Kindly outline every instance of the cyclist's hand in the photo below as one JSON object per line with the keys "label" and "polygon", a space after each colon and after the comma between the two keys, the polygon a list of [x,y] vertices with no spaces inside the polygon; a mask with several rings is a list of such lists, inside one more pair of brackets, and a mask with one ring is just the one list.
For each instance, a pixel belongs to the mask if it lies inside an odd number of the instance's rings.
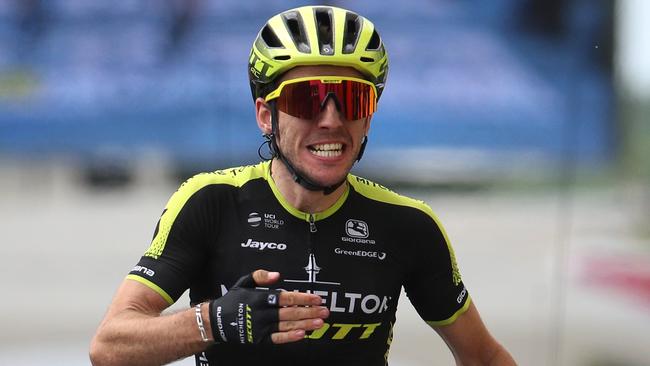
{"label": "cyclist's hand", "polygon": [[[322,298],[317,295],[291,291],[281,291],[280,296],[279,323],[278,331],[271,335],[272,341],[277,344],[293,342],[304,339],[306,331],[318,329],[322,327],[324,323],[323,319],[329,317],[329,311],[326,307],[322,306]],[[258,270],[253,273],[253,277],[256,283],[261,286],[271,285],[279,280],[280,276],[279,272],[270,272],[263,270]]]}
{"label": "cyclist's hand", "polygon": [[323,319],[329,315],[329,311],[325,307],[319,306],[323,302],[319,296],[305,293],[256,289],[255,286],[267,286],[276,282],[280,277],[279,273],[262,270],[258,270],[253,273],[240,278],[225,296],[210,302],[210,319],[213,336],[217,343],[233,342],[243,344],[272,342],[278,344],[298,341],[304,338],[306,331],[317,329],[323,326]]}

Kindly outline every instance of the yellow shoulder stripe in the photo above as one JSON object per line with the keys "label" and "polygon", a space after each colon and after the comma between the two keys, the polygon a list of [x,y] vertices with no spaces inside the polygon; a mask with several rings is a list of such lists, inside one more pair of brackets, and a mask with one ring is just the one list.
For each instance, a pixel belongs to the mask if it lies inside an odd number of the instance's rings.
{"label": "yellow shoulder stripe", "polygon": [[424,212],[438,222],[437,219],[429,206],[422,201],[403,196],[377,183],[371,181],[367,179],[350,174],[348,180],[355,190],[364,196],[371,199],[382,202],[392,204],[416,208]]}
{"label": "yellow shoulder stripe", "polygon": [[168,202],[164,212],[160,219],[158,226],[158,231],[150,246],[143,256],[151,257],[157,259],[162,253],[166,244],[171,228],[179,213],[191,196],[208,185],[223,184],[239,187],[251,180],[265,177],[265,172],[268,168],[269,162],[264,162],[256,165],[239,167],[207,173],[202,173],[195,176],[184,182],[176,192],[172,196]]}
{"label": "yellow shoulder stripe", "polygon": [[456,260],[454,251],[446,232],[440,221],[431,208],[425,202],[400,195],[381,185],[364,178],[350,174],[348,180],[357,192],[370,199],[390,204],[411,207],[420,210],[429,216],[436,223],[442,234],[447,245],[450,256],[453,274],[453,281],[456,286],[460,283],[461,279]]}

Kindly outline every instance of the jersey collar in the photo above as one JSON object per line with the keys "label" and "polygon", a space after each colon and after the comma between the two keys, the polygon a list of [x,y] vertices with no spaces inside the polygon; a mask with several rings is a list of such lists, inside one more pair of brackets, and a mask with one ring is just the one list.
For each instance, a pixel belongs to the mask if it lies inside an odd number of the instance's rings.
{"label": "jersey collar", "polygon": [[346,178],[346,185],[344,193],[339,198],[332,206],[322,212],[312,213],[304,212],[294,207],[286,200],[277,187],[271,175],[271,161],[267,161],[263,163],[264,165],[264,178],[268,183],[274,195],[283,208],[292,215],[302,220],[309,222],[311,215],[315,221],[324,219],[334,214],[345,202],[349,194],[350,189],[350,185],[347,181],[350,177]]}

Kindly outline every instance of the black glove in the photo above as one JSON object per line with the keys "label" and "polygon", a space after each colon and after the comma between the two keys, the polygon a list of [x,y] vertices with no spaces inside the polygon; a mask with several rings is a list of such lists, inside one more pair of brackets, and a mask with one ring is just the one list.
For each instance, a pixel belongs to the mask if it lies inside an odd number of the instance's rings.
{"label": "black glove", "polygon": [[210,301],[209,306],[210,323],[215,343],[233,343],[248,344],[271,343],[271,333],[278,331],[279,313],[279,290],[258,290],[251,273],[240,278],[226,294],[220,298]]}

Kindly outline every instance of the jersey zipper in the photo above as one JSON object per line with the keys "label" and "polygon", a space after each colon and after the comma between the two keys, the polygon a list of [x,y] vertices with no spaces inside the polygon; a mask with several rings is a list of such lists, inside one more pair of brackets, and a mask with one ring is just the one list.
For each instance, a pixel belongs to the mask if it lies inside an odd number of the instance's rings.
{"label": "jersey zipper", "polygon": [[[308,253],[309,263],[314,261],[313,265],[315,266],[315,262],[314,245],[313,241],[317,231],[317,228],[315,222],[315,215],[310,213],[308,216],[309,229],[308,240]],[[309,283],[309,290],[313,293],[314,289],[313,287],[313,283]],[[310,273],[310,279],[315,280],[312,276],[314,275]]]}
{"label": "jersey zipper", "polygon": [[[309,214],[309,218],[308,219],[310,227],[310,233],[312,233],[312,234],[317,232],[317,229],[315,223],[315,218],[313,214]],[[310,249],[311,251],[311,246]]]}
{"label": "jersey zipper", "polygon": [[[310,263],[314,257],[314,249],[313,244],[314,236],[316,235],[317,229],[315,222],[315,215],[310,213],[308,216],[309,229],[308,240],[308,256]],[[313,283],[310,283],[309,287],[310,291],[314,292],[313,291]],[[311,274],[310,277],[311,279]]]}
{"label": "jersey zipper", "polygon": [[[308,238],[308,257],[310,262],[314,256],[313,245],[313,240],[316,233],[317,229],[315,222],[315,215],[311,213],[308,216],[309,229]],[[305,339],[307,348],[309,349],[312,341],[309,337]],[[308,356],[306,361],[311,364],[312,358],[311,352],[307,352]],[[309,283],[309,289],[310,293],[314,293],[314,288],[313,283]],[[312,274],[310,274],[310,278],[312,278]]]}

